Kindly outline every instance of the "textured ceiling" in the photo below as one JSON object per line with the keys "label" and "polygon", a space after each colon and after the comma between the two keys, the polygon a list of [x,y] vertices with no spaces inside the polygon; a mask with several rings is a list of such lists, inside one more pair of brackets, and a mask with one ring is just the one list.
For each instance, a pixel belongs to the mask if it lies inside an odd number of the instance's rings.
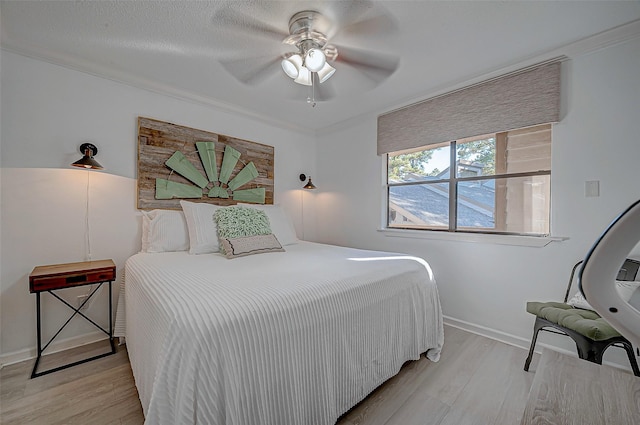
{"label": "textured ceiling", "polygon": [[[363,114],[378,114],[468,80],[535,58],[541,58],[565,45],[640,18],[640,1],[496,1],[254,1],[2,1],[0,5],[2,46],[9,50],[157,91],[162,91],[235,110],[287,127],[316,131],[331,127]],[[306,104],[308,89],[292,82],[281,70],[278,58],[289,49],[280,42],[288,32],[288,20],[296,12],[309,9],[322,12],[333,21],[330,40],[345,52],[372,51],[376,60],[397,59],[399,66],[391,76],[381,80],[378,74],[338,61],[335,75],[321,86],[319,96],[329,97],[313,108]]]}

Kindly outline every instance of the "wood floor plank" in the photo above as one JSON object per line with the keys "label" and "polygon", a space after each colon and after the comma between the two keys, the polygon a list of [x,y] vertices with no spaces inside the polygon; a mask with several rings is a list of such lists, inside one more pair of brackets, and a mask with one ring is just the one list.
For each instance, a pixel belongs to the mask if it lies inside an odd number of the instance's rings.
{"label": "wood floor plank", "polygon": [[19,401],[13,404],[11,408],[3,410],[3,423],[21,423],[20,420],[32,421],[45,417],[51,423],[70,418],[80,413],[103,405],[113,395],[113,386],[110,382],[95,379],[95,375],[90,377],[82,379],[24,397]]}
{"label": "wood floor plank", "polygon": [[[567,356],[558,356],[550,353],[541,357],[531,393],[531,399],[533,403],[527,405],[524,422],[528,423],[581,424],[604,423],[603,410],[603,402],[595,388],[591,383],[599,378],[596,365],[587,364],[581,369]],[[578,409],[571,399],[576,393],[580,393],[586,403]]]}
{"label": "wood floor plank", "polygon": [[356,425],[360,424],[375,425],[384,425],[388,420],[406,401],[416,389],[420,382],[420,377],[423,370],[429,366],[430,361],[422,356],[421,360],[406,363],[397,375],[387,381],[374,391],[361,403],[355,407],[338,421],[337,425]]}
{"label": "wood floor plank", "polygon": [[0,369],[0,402],[10,403],[23,397],[26,387],[25,375],[30,373],[30,368],[26,361]]}
{"label": "wood floor plank", "polygon": [[[513,363],[516,352],[521,357],[524,350],[495,342],[491,349],[483,354],[480,362],[475,368],[475,372],[467,384],[452,404],[449,413],[443,421],[442,425],[482,424],[487,425],[494,424],[507,425],[507,423],[498,423],[498,416],[506,398],[511,396],[508,391],[514,379],[525,379],[520,377],[528,373],[518,367],[521,362]],[[521,412],[525,402],[521,401],[519,407]],[[519,423],[521,414],[516,419],[513,424]]]}
{"label": "wood floor plank", "polygon": [[[22,384],[27,390],[21,399],[12,399],[3,397],[0,403],[0,421],[3,425],[20,424],[48,425],[59,424],[92,424],[113,423],[120,424],[120,417],[131,414],[133,410],[141,416],[141,408],[125,349],[121,346],[117,354],[29,380],[33,361],[28,361],[28,368],[21,364],[4,367],[2,377],[6,374],[14,374],[16,370],[22,371]],[[74,350],[76,354],[87,351],[86,346]],[[115,407],[129,407],[128,410]],[[3,380],[2,387],[8,384]]]}
{"label": "wood floor plank", "polygon": [[540,424],[571,425],[585,424],[596,425],[637,425],[640,421],[640,379],[625,371],[608,366],[602,366],[574,357],[549,350],[544,350],[531,389],[530,397],[526,406],[521,424],[526,425]]}
{"label": "wood floor plank", "polygon": [[439,425],[449,412],[450,407],[441,401],[434,398],[427,393],[427,386],[423,386],[418,388],[400,408],[387,420],[386,425],[402,424],[403,425]]}
{"label": "wood floor plank", "polygon": [[604,415],[607,419],[618,415],[620,423],[631,424],[640,424],[640,378],[620,379],[620,374],[601,369],[599,382],[600,382],[603,394],[607,394],[607,403],[605,403],[605,410]]}
{"label": "wood floor plank", "polygon": [[144,416],[141,408],[136,411],[132,411],[124,415],[120,420],[120,425],[142,425],[144,422]]}
{"label": "wood floor plank", "polygon": [[105,353],[109,353],[112,349],[107,338],[96,342],[84,345],[73,350],[67,350],[50,354],[46,354],[42,356],[39,365],[38,370],[41,371],[47,370],[66,364],[81,360]]}
{"label": "wood floor plank", "polygon": [[424,385],[428,386],[427,390],[430,395],[450,406],[454,403],[481,365],[483,359],[491,349],[495,348],[497,342],[489,339],[454,328],[447,327],[445,334],[445,346],[439,362],[425,372],[423,379]]}
{"label": "wood floor plank", "polygon": [[[90,374],[95,374],[112,368],[124,362],[128,362],[128,357],[125,349],[121,348],[115,354],[96,360],[68,368],[62,371],[41,376],[27,381],[25,391],[25,395],[37,393],[49,388],[53,388],[66,383],[73,382]],[[84,358],[82,355],[86,354],[89,358],[95,351],[92,343],[91,345],[80,347],[71,351],[76,353],[69,357],[73,359]],[[39,370],[48,370],[42,369],[39,366]],[[32,366],[34,361],[30,361]],[[83,352],[80,354],[76,351]]]}
{"label": "wood floor plank", "polygon": [[[486,338],[476,336],[455,328],[445,327],[445,343],[439,363],[434,363],[423,357],[415,362],[408,362],[395,377],[390,379],[373,392],[361,403],[355,407],[338,421],[337,425],[357,425],[361,424],[374,425],[379,425],[387,423],[397,410],[401,408],[426,378],[430,380],[426,390],[437,400],[443,401],[446,405],[447,394],[463,387],[466,382],[464,375],[458,375],[458,367],[452,363],[458,361],[465,365],[469,360],[459,354],[470,348],[479,349],[474,345],[479,342],[490,344]],[[448,370],[448,365],[456,369],[456,379],[442,372]],[[455,384],[463,382],[459,385]]]}
{"label": "wood floor plank", "polygon": [[[57,422],[52,422],[52,425],[78,424],[79,425],[89,424],[94,425],[113,425],[121,423],[121,417],[128,413],[140,412],[141,408],[139,401],[137,399],[137,392],[134,397],[130,397],[126,399],[118,399],[114,396],[103,399],[101,403],[93,405],[89,408],[83,409],[74,415],[68,416]],[[141,414],[136,417],[141,418],[141,423],[145,420]]]}
{"label": "wood floor plank", "polygon": [[[511,347],[509,347],[510,356],[509,359],[509,365],[505,372],[509,374],[509,381],[506,391],[506,395],[494,422],[496,425],[511,424],[515,425],[520,424],[524,411],[523,406],[526,405],[535,374],[523,371],[524,363],[522,354],[522,350]],[[534,357],[540,357],[537,353]]]}

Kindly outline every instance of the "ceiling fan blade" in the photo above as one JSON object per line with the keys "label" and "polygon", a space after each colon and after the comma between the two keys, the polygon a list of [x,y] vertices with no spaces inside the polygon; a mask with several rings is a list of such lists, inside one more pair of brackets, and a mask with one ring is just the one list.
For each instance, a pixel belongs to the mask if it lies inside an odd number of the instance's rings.
{"label": "ceiling fan blade", "polygon": [[295,101],[312,103],[312,97],[316,102],[321,102],[328,101],[335,97],[336,93],[335,86],[330,81],[330,80],[320,84],[315,74],[314,77],[314,87],[297,84],[293,80],[287,81],[286,94],[284,90],[280,91],[285,95],[282,97]]}
{"label": "ceiling fan blade", "polygon": [[264,39],[276,40],[281,43],[289,34],[285,31],[264,22],[259,19],[242,12],[235,10],[230,7],[224,7],[214,14],[213,23],[214,26],[220,26],[224,27],[224,32],[229,30],[254,37],[258,37]]}
{"label": "ceiling fan blade", "polygon": [[278,57],[269,56],[267,57],[259,57],[235,59],[220,60],[221,65],[234,77],[243,84],[252,85],[257,85],[275,73],[280,67],[276,66],[282,59]]}
{"label": "ceiling fan blade", "polygon": [[369,77],[377,83],[381,82],[395,72],[399,63],[399,58],[394,56],[373,51],[368,51],[360,49],[339,46],[337,61],[355,68]]}
{"label": "ceiling fan blade", "polygon": [[382,36],[394,33],[398,31],[398,25],[395,19],[391,16],[387,14],[382,14],[375,16],[358,21],[345,26],[340,29],[336,37],[353,37],[351,36],[361,37]]}
{"label": "ceiling fan blade", "polygon": [[333,99],[336,95],[336,90],[334,85],[331,79],[328,80],[323,83],[319,83],[316,75],[315,85],[314,90],[315,88],[316,100],[319,101],[327,101]]}
{"label": "ceiling fan blade", "polygon": [[374,8],[373,2],[369,0],[354,0],[346,2],[338,2],[334,4],[334,12],[336,21],[341,27],[349,25],[359,20],[369,11]]}

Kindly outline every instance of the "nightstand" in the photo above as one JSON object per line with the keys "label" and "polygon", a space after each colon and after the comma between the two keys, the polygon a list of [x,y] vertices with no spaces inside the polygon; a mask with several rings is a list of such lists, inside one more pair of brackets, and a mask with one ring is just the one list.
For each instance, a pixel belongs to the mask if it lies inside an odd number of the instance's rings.
{"label": "nightstand", "polygon": [[[114,262],[110,260],[105,260],[49,265],[35,267],[29,276],[30,293],[36,293],[37,325],[37,357],[32,371],[31,378],[37,377],[116,353],[113,337],[112,300],[112,283],[115,279],[116,269]],[[110,341],[111,351],[40,372],[36,371],[43,352],[77,314],[85,319],[107,335]],[[40,296],[42,292],[47,292],[71,309],[73,313],[46,344],[42,346],[41,315],[41,305]],[[108,283],[109,289],[109,329],[107,330],[98,325],[81,310],[104,283]],[[74,307],[54,292],[67,288],[83,286],[92,284],[98,284],[79,307]]]}

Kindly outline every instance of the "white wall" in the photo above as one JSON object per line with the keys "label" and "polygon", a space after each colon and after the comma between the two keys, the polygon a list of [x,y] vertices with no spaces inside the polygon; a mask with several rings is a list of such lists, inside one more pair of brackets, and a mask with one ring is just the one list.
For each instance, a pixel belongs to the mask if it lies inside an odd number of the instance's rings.
{"label": "white wall", "polygon": [[[555,236],[570,237],[565,241],[552,243],[544,248],[518,247],[491,244],[391,237],[377,231],[381,226],[382,168],[381,159],[376,154],[376,116],[320,137],[318,145],[318,163],[317,232],[322,242],[410,253],[427,259],[433,267],[438,284],[444,313],[452,323],[470,322],[470,327],[512,341],[527,345],[531,337],[533,317],[525,312],[527,300],[562,300],[571,266],[584,255],[596,238],[619,212],[640,198],[640,54],[640,40],[636,39],[574,58],[563,65],[563,100],[566,115],[553,129],[552,176],[552,231]],[[601,197],[589,198],[584,197],[584,183],[589,180],[600,180]],[[561,338],[542,336],[540,340],[576,351],[571,344]]]}
{"label": "white wall", "polygon": [[[640,197],[638,170],[640,122],[640,41],[636,40],[577,57],[565,64],[563,81],[567,114],[554,128],[552,191],[554,235],[571,238],[542,248],[389,237],[376,230],[381,227],[382,165],[376,153],[376,117],[372,116],[340,130],[314,138],[204,106],[164,96],[2,51],[0,177],[1,198],[0,291],[0,362],[33,355],[35,344],[35,296],[29,293],[27,276],[35,265],[85,260],[84,217],[87,172],[67,167],[79,157],[78,146],[86,140],[97,144],[100,150],[97,158],[107,170],[89,175],[92,258],[114,258],[121,273],[125,258],[139,250],[139,217],[135,208],[136,118],[140,115],[273,145],[276,149],[276,201],[285,205],[293,215],[299,235],[311,240],[374,249],[406,252],[426,258],[436,273],[444,312],[451,322],[462,324],[524,344],[529,340],[534,319],[524,311],[526,300],[561,300],[571,265],[583,256],[593,241],[618,212]],[[50,301],[44,307],[51,315],[46,328],[50,330],[67,312]],[[298,173],[311,174],[319,190],[301,193]],[[584,181],[600,180],[601,197],[584,198]],[[63,337],[84,337],[93,330],[79,321]],[[565,340],[543,336],[540,340],[573,349]],[[99,316],[106,317],[98,299],[91,308]],[[70,290],[71,299],[85,290]]]}
{"label": "white wall", "polygon": [[[315,175],[315,137],[272,126],[207,106],[157,94],[8,52],[1,51],[1,129],[0,162],[1,166],[0,323],[0,363],[20,359],[35,353],[35,296],[28,292],[28,276],[34,266],[85,260],[86,250],[84,225],[86,202],[87,172],[68,166],[80,157],[79,144],[88,141],[98,145],[97,159],[105,168],[104,172],[91,172],[89,208],[92,259],[112,258],[117,262],[119,280],[125,259],[140,249],[140,218],[136,208],[137,117],[144,116],[275,146],[275,201],[284,205],[293,217],[299,234],[303,235],[301,211],[302,201],[298,175],[302,172]],[[45,331],[55,330],[66,318],[65,307],[45,294],[43,309],[46,313]],[[75,319],[61,339],[89,338],[93,332],[91,326]],[[90,312],[107,324],[106,291],[90,308]],[[74,305],[76,296],[86,293],[86,288],[69,289],[65,295]],[[311,227],[305,234],[313,235]]]}

